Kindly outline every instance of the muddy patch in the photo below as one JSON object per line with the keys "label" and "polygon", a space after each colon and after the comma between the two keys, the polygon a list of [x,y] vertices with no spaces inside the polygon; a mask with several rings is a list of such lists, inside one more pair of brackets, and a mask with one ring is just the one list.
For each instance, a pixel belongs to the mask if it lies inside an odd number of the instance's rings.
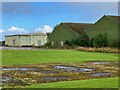
{"label": "muddy patch", "polygon": [[40,80],[43,82],[49,82],[62,81],[66,80],[70,78],[69,76],[45,76],[47,77],[42,77]]}
{"label": "muddy patch", "polygon": [[1,83],[2,81],[2,86],[6,85],[11,86],[23,86],[30,85],[28,83],[24,82],[21,80],[17,78],[16,78],[6,75],[3,74],[1,79],[0,77],[0,79]]}
{"label": "muddy patch", "polygon": [[77,80],[81,80],[91,78],[101,78],[105,77],[105,78],[109,77],[118,76],[118,70],[119,70],[117,66],[118,64],[118,62],[96,61],[91,61],[80,64],[51,64],[27,65],[11,66],[3,66],[2,71],[2,76],[4,77],[0,78],[0,80],[3,84],[4,85],[11,86],[9,85],[16,86],[24,86],[35,83],[39,83],[56,82],[60,81]]}

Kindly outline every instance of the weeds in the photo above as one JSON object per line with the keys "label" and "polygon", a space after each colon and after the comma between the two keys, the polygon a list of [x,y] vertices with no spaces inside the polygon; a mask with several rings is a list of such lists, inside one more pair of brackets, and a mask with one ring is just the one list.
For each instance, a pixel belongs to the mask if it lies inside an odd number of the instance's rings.
{"label": "weeds", "polygon": [[118,54],[119,52],[120,51],[116,48],[111,48],[107,47],[97,48],[87,47],[89,48],[85,47],[77,47],[76,50],[81,51],[94,52],[109,53],[113,53]]}

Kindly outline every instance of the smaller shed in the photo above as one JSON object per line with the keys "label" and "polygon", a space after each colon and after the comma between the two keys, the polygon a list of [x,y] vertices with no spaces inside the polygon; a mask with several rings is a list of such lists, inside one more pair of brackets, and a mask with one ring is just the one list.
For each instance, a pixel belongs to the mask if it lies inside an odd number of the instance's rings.
{"label": "smaller shed", "polygon": [[23,34],[11,35],[5,36],[5,45],[10,46],[39,46],[44,45],[47,41],[47,34],[41,33],[34,33],[32,34]]}

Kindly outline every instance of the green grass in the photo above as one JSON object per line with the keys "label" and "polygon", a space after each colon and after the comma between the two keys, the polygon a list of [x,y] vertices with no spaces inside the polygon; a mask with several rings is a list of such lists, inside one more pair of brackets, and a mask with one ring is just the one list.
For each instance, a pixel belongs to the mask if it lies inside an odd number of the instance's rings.
{"label": "green grass", "polygon": [[70,81],[56,82],[52,83],[38,84],[33,84],[25,88],[118,88],[118,78],[116,77],[112,78],[106,78],[98,79],[84,80]]}
{"label": "green grass", "polygon": [[90,60],[118,60],[118,56],[117,54],[105,53],[88,52],[77,51],[73,50],[23,50],[25,51],[21,50],[3,50],[2,53],[2,63],[3,65],[16,64],[33,64],[48,63],[79,63]]}

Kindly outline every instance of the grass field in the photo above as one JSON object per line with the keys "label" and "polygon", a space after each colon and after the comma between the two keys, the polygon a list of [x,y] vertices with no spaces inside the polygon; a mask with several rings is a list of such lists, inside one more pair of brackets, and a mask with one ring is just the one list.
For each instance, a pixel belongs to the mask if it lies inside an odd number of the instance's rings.
{"label": "grass field", "polygon": [[102,79],[98,79],[84,80],[70,81],[66,81],[53,83],[49,83],[45,84],[47,83],[43,84],[34,84],[30,86],[26,87],[27,88],[35,88],[33,87],[42,88],[118,88],[118,78],[104,78]]}
{"label": "grass field", "polygon": [[71,50],[25,50],[27,51],[23,50],[25,51],[21,50],[3,50],[2,53],[2,63],[3,65],[16,64],[33,64],[48,63],[80,63],[85,61],[94,60],[118,60],[118,55],[116,54],[106,53],[86,52]]}

